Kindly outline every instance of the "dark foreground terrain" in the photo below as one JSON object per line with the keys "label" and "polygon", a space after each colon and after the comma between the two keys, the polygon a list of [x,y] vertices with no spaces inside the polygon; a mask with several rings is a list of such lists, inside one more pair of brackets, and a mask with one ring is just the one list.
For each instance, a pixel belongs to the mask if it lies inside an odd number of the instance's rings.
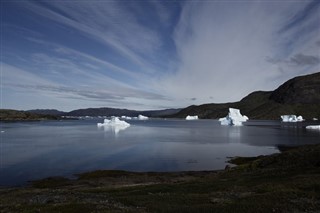
{"label": "dark foreground terrain", "polygon": [[255,158],[235,158],[230,161],[238,166],[234,168],[228,168],[224,171],[210,172],[149,173],[136,173],[120,171],[98,171],[82,174],[75,180],[71,180],[57,177],[33,182],[29,187],[0,189],[0,212],[220,212],[320,212],[320,145],[309,145],[284,151],[283,153],[269,156],[262,156]]}

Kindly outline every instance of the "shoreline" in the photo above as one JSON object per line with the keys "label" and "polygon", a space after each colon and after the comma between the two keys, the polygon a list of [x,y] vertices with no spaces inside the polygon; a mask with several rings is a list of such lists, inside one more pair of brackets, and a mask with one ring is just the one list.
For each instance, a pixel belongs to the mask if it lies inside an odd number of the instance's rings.
{"label": "shoreline", "polygon": [[232,159],[233,163],[238,163],[236,167],[218,171],[180,172],[168,172],[164,173],[158,172],[132,172],[109,170],[101,170],[79,174],[75,180],[59,177],[53,177],[32,182],[29,186],[24,187],[0,189],[0,212],[32,212],[36,211],[47,212],[159,212],[266,212],[320,212],[320,144],[315,145],[307,145],[291,148],[281,153],[251,158],[238,158]]}
{"label": "shoreline", "polygon": [[197,177],[199,175],[209,174],[222,172],[228,170],[233,169],[245,162],[246,163],[266,157],[284,152],[301,147],[310,145],[300,145],[302,146],[296,145],[292,146],[284,145],[274,146],[279,152],[272,153],[268,155],[263,155],[247,157],[237,156],[230,156],[226,157],[226,162],[225,160],[226,165],[224,169],[202,170],[192,170],[170,171],[131,171],[127,170],[107,169],[100,169],[65,175],[50,176],[38,179],[27,180],[22,183],[18,184],[6,185],[0,185],[0,189],[18,188],[31,187],[34,183],[45,182],[47,179],[49,182],[57,180],[62,180],[70,182],[76,181],[81,177],[85,175],[90,176],[92,175],[96,177],[98,173],[106,175],[110,174],[112,176],[118,174],[124,174],[132,176],[141,176],[145,175],[169,177],[180,176],[184,175]]}

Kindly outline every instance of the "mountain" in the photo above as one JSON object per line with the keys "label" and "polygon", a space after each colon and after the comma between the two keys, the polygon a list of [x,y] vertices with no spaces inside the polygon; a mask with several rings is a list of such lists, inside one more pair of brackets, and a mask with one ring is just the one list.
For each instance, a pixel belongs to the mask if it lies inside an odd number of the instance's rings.
{"label": "mountain", "polygon": [[286,82],[277,89],[271,94],[270,99],[283,104],[307,104],[320,103],[320,73],[311,74],[311,75],[296,77]]}
{"label": "mountain", "polygon": [[124,109],[110,108],[90,108],[86,109],[82,109],[74,110],[70,112],[65,114],[65,115],[70,116],[122,116],[122,115],[134,117],[138,116],[140,114],[151,117],[155,117],[166,116],[177,113],[181,109],[173,109],[157,110],[141,111]]}
{"label": "mountain", "polygon": [[238,102],[219,104],[205,104],[197,106],[193,105],[183,109],[179,112],[168,117],[184,118],[188,115],[197,115],[201,118],[213,118],[215,119],[226,116],[229,107],[240,109],[242,114],[246,115],[252,119],[279,119],[282,114],[292,114],[301,115],[307,119],[311,119],[315,117],[320,118],[320,73],[316,73],[309,75],[296,77],[286,82],[273,91],[257,91],[250,94]]}
{"label": "mountain", "polygon": [[43,115],[51,115],[60,116],[66,114],[66,112],[55,110],[57,109],[35,109],[33,110],[28,110],[27,112],[38,114]]}

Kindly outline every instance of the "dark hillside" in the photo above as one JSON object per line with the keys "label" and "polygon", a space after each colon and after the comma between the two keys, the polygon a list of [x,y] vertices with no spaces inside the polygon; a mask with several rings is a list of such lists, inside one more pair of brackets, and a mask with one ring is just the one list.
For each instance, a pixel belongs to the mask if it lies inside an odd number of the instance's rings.
{"label": "dark hillside", "polygon": [[32,120],[36,121],[37,120],[56,120],[61,118],[59,116],[49,115],[37,114],[29,112],[23,111],[14,110],[4,109],[0,109],[0,121],[21,121],[28,120],[28,121]]}
{"label": "dark hillside", "polygon": [[173,117],[184,118],[188,115],[197,115],[201,118],[211,118],[215,119],[226,116],[229,107],[240,109],[242,114],[246,115],[251,119],[279,119],[280,115],[287,114],[294,114],[301,115],[307,119],[311,119],[315,117],[320,118],[320,73],[316,73],[310,75],[302,76],[291,79],[274,91],[257,91],[250,94],[238,102],[219,104],[205,104],[197,106],[193,105],[183,109],[179,112],[169,117]]}
{"label": "dark hillside", "polygon": [[320,104],[320,73],[316,73],[309,75],[296,77],[286,82],[278,88],[271,94],[270,99],[282,104]]}

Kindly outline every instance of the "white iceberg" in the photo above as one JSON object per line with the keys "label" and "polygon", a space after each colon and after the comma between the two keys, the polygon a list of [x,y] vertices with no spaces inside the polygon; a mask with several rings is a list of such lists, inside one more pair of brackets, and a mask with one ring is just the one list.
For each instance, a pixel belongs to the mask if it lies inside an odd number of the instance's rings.
{"label": "white iceberg", "polygon": [[243,121],[244,122],[245,122],[250,119],[246,116],[241,114],[239,109],[229,108],[229,112],[227,116],[223,118],[220,118],[219,120],[221,123],[221,125],[228,125],[241,126]]}
{"label": "white iceberg", "polygon": [[148,120],[149,118],[147,116],[139,115],[138,118],[138,120]]}
{"label": "white iceberg", "polygon": [[131,125],[125,121],[118,120],[120,119],[117,117],[112,117],[110,121],[109,119],[104,119],[104,123],[97,123],[98,128],[99,127],[106,126],[113,126],[124,127],[128,127]]}
{"label": "white iceberg", "polygon": [[314,118],[311,120],[317,121],[318,119],[319,118]]}
{"label": "white iceberg", "polygon": [[300,122],[304,120],[302,116],[290,115],[283,115],[281,116],[282,122]]}
{"label": "white iceberg", "polygon": [[121,118],[127,120],[131,120],[132,118],[128,116],[121,116]]}
{"label": "white iceberg", "polygon": [[306,126],[306,130],[307,129],[320,130],[320,125],[308,125],[310,126]]}
{"label": "white iceberg", "polygon": [[195,120],[199,119],[198,116],[199,115],[192,116],[188,115],[186,118],[186,120]]}

